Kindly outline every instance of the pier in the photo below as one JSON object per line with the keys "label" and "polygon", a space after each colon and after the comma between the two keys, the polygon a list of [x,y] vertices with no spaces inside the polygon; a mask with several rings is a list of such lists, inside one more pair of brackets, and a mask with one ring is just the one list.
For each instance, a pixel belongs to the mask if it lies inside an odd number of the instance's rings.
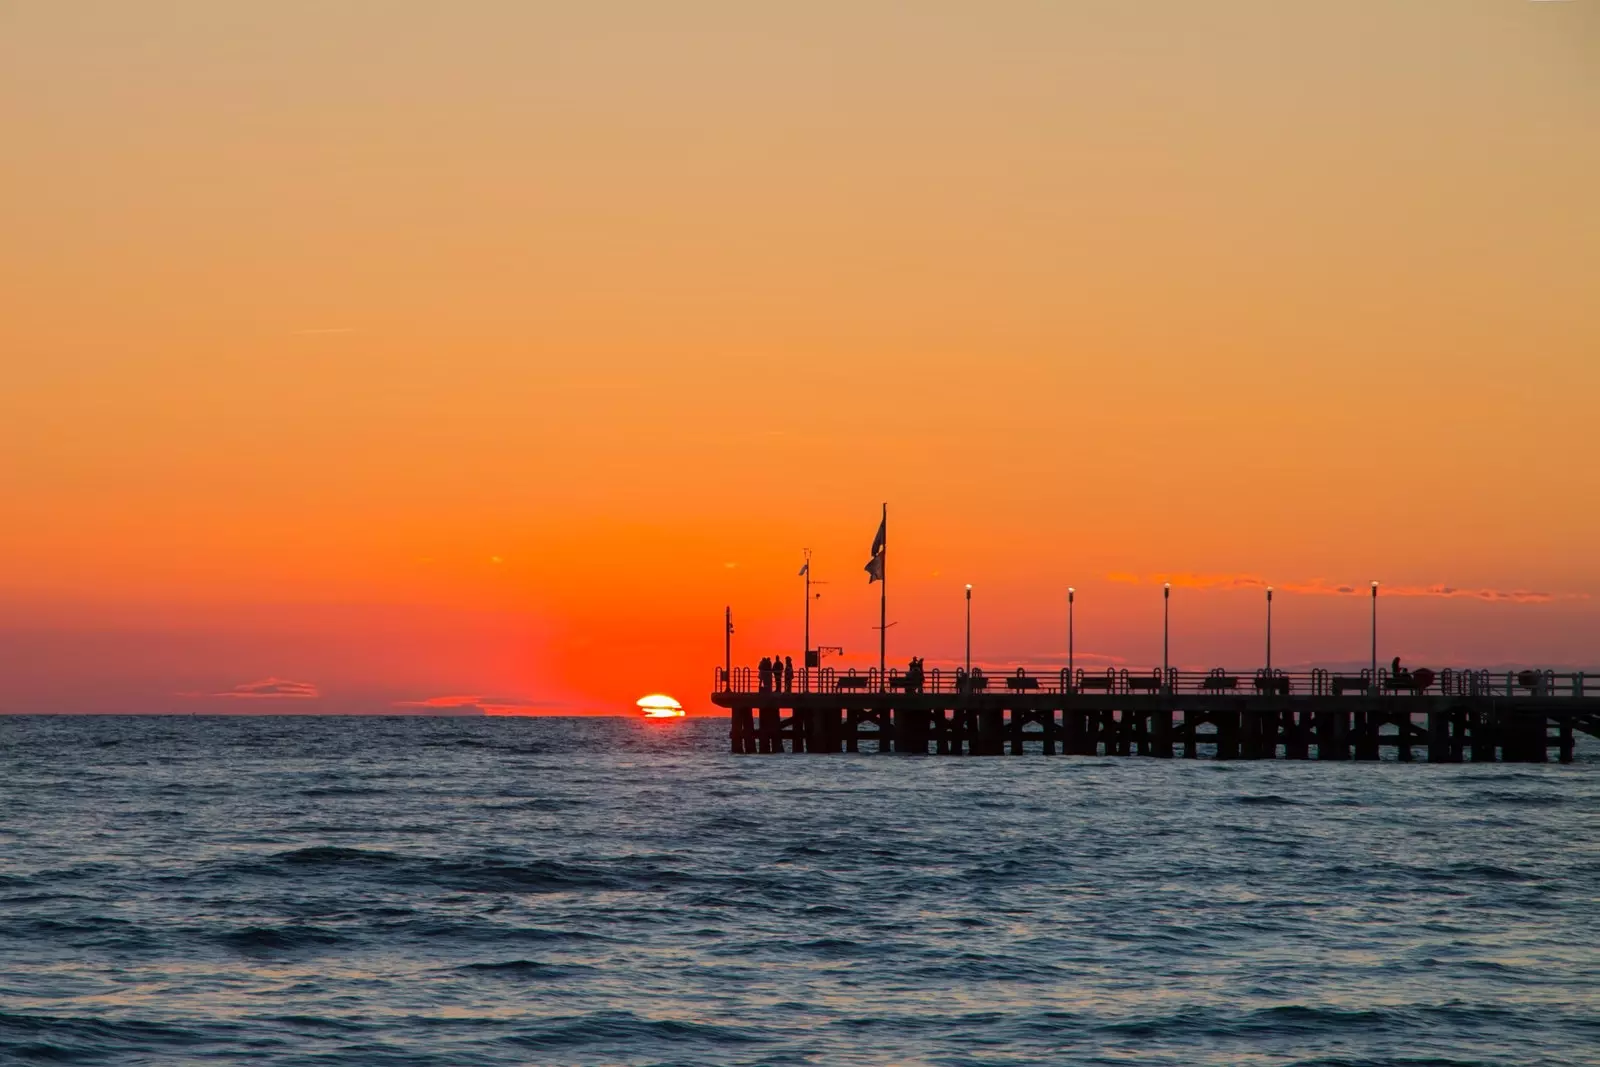
{"label": "pier", "polygon": [[796,671],[791,684],[765,683],[752,668],[719,668],[712,703],[730,711],[733,753],[814,753],[869,752],[949,755],[1056,754],[1169,758],[1379,760],[1386,751],[1401,762],[1521,762],[1572,761],[1577,732],[1600,738],[1600,673],[1450,669],[1392,674],[1388,671],[1232,671],[1016,669],[1010,673],[837,671],[827,668]]}

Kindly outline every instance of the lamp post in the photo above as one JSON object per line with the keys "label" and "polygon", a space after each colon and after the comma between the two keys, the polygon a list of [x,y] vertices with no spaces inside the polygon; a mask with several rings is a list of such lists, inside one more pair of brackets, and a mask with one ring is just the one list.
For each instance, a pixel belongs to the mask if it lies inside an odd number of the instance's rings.
{"label": "lamp post", "polygon": [[1075,593],[1074,587],[1069,587],[1068,592],[1069,618],[1068,633],[1069,642],[1068,685],[1073,684],[1072,680],[1075,676],[1073,668],[1074,652],[1074,622],[1073,618]]}
{"label": "lamp post", "polygon": [[1170,593],[1171,585],[1169,581],[1163,584],[1163,597],[1164,601],[1163,614],[1163,661],[1161,685],[1164,690],[1166,686],[1169,666],[1169,628],[1170,606]]}
{"label": "lamp post", "polygon": [[809,623],[811,592],[810,593],[811,577],[809,567],[811,559],[811,549],[804,549],[804,564],[800,573],[805,578],[804,591],[804,641],[802,667],[803,671],[805,667],[805,660],[809,658],[811,648],[809,636]]}
{"label": "lamp post", "polygon": [[1376,614],[1379,585],[1378,580],[1372,580],[1371,586],[1371,685],[1377,687]]}
{"label": "lamp post", "polygon": [[1272,610],[1273,588],[1269,585],[1266,589],[1267,616],[1266,621],[1266,655],[1265,659],[1267,675],[1271,675],[1271,650],[1272,628]]}
{"label": "lamp post", "polygon": [[971,610],[972,588],[970,583],[965,586],[966,614],[965,670],[969,676],[971,671]]}

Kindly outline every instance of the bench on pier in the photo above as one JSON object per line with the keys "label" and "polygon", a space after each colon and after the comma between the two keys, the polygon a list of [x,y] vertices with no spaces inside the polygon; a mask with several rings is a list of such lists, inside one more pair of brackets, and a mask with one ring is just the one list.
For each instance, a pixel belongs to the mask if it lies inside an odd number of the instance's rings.
{"label": "bench on pier", "polygon": [[872,680],[869,676],[855,675],[836,676],[836,688],[843,690],[857,690],[871,688]]}
{"label": "bench on pier", "polygon": [[1426,667],[1412,672],[1408,672],[1386,678],[1383,689],[1398,693],[1402,692],[1420,694],[1432,686],[1435,680],[1434,672]]}
{"label": "bench on pier", "polygon": [[1335,676],[1330,680],[1331,691],[1334,696],[1339,696],[1348,691],[1353,691],[1365,693],[1368,687],[1367,679],[1359,676]]}
{"label": "bench on pier", "polygon": [[1140,691],[1155,692],[1162,688],[1162,680],[1154,676],[1129,676],[1126,681],[1126,685],[1129,691]]}
{"label": "bench on pier", "polygon": [[1110,693],[1115,687],[1115,680],[1107,676],[1085,676],[1078,684],[1077,688],[1082,691],[1093,690],[1102,690]]}
{"label": "bench on pier", "polygon": [[1289,695],[1291,687],[1289,678],[1276,676],[1258,676],[1254,681],[1256,691],[1266,695]]}
{"label": "bench on pier", "polygon": [[1006,678],[1006,687],[1014,691],[1031,690],[1036,690],[1040,687],[1038,679],[1020,673]]}
{"label": "bench on pier", "polygon": [[914,678],[899,677],[891,679],[889,689],[901,691],[909,694],[922,692],[923,686],[923,681]]}
{"label": "bench on pier", "polygon": [[1238,688],[1239,677],[1220,674],[1209,674],[1199,683],[1202,690],[1211,691],[1219,691],[1234,690]]}

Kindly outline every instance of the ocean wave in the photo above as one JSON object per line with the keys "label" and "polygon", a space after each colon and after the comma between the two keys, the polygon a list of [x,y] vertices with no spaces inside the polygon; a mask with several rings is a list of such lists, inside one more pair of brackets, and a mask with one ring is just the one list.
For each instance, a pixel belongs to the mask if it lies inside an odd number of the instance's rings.
{"label": "ocean wave", "polygon": [[310,798],[354,797],[387,795],[393,792],[393,789],[378,787],[344,786],[314,786],[298,790],[297,795]]}
{"label": "ocean wave", "polygon": [[138,1019],[119,1019],[100,1016],[59,1015],[0,1011],[0,1061],[14,1057],[15,1061],[38,1062],[104,1062],[108,1055],[129,1052],[144,1054],[152,1050],[190,1048],[208,1041],[207,1035],[190,1027]]}
{"label": "ocean wave", "polygon": [[454,857],[420,856],[347,846],[320,845],[294,849],[232,864],[219,874],[278,878],[324,872],[334,876],[380,876],[385,885],[429,884],[466,892],[545,893],[584,891],[654,891],[695,882],[698,876],[647,859],[631,858],[598,864],[535,858],[515,859],[498,856],[474,856]]}
{"label": "ocean wave", "polygon": [[284,926],[249,926],[212,935],[217,942],[233,950],[247,954],[260,954],[288,952],[304,949],[329,947],[348,943],[351,938],[326,928],[304,925]]}
{"label": "ocean wave", "polygon": [[658,1044],[715,1047],[763,1044],[771,1039],[755,1028],[730,1026],[674,1019],[647,1019],[629,1011],[600,1011],[584,1015],[553,1020],[503,1038],[506,1043],[530,1049],[550,1051],[594,1046],[613,1050],[620,1047],[650,1048]]}
{"label": "ocean wave", "polygon": [[583,965],[550,963],[525,959],[505,960],[507,961],[471,963],[455,969],[464,974],[482,974],[520,979],[550,981],[569,978],[588,972],[593,972],[594,968]]}
{"label": "ocean wave", "polygon": [[1522,793],[1500,790],[1491,790],[1478,793],[1472,798],[1474,802],[1499,806],[1530,807],[1561,807],[1571,803],[1571,798],[1555,793]]}
{"label": "ocean wave", "polygon": [[1256,795],[1243,795],[1235,798],[1235,803],[1248,806],[1296,806],[1301,802],[1276,794],[1268,794]]}

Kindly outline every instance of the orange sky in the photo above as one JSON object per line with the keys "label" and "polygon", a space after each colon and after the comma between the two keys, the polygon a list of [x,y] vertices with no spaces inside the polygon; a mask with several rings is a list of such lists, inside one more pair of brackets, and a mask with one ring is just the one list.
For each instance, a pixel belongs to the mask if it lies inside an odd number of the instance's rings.
{"label": "orange sky", "polygon": [[703,713],[730,602],[742,658],[800,650],[800,548],[813,547],[822,588],[813,635],[875,662],[876,592],[861,573],[882,500],[891,502],[891,658],[960,656],[962,584],[975,583],[975,654],[995,665],[1062,654],[1066,585],[1079,587],[1078,650],[1144,664],[1160,659],[1160,576],[1176,574],[1173,660],[1197,666],[1260,660],[1262,580],[1277,584],[1275,663],[1365,659],[1367,603],[1326,590],[1375,578],[1417,595],[1384,598],[1380,652],[1420,662],[1600,664],[1600,299],[1600,3],[1499,0],[840,4],[191,3],[93,6],[21,1],[0,6],[0,711],[397,710],[450,706],[610,713],[657,689]]}

